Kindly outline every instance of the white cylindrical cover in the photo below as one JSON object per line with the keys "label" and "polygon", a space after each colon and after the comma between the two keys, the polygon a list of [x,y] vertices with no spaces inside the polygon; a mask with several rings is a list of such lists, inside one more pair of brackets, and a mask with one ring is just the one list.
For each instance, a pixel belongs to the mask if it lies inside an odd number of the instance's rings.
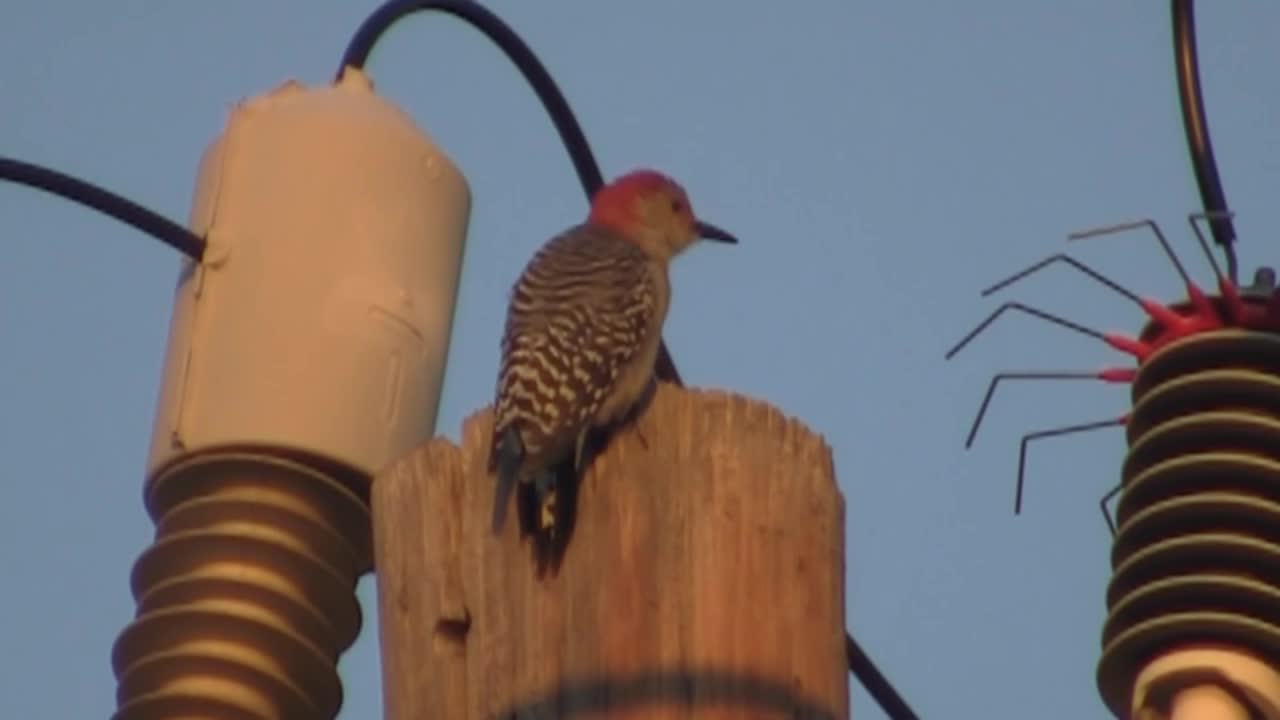
{"label": "white cylindrical cover", "polygon": [[202,159],[190,227],[209,241],[202,263],[185,263],[178,284],[148,466],[149,473],[180,453],[235,446],[270,446],[316,454],[371,474],[432,436],[448,347],[470,208],[470,191],[460,171],[399,109],[375,94],[363,73],[349,69],[334,86],[310,89],[293,82],[239,104]]}

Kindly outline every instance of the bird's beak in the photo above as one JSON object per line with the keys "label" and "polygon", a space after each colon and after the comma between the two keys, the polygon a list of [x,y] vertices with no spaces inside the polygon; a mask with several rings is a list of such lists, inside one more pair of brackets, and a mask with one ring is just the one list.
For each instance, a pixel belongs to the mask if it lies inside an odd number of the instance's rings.
{"label": "bird's beak", "polygon": [[696,221],[695,226],[701,238],[732,244],[738,244],[738,239],[727,231],[709,223],[701,221]]}

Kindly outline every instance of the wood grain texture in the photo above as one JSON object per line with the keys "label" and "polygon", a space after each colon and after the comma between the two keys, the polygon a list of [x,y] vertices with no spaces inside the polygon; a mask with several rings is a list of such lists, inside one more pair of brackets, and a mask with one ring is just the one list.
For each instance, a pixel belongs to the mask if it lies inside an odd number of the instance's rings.
{"label": "wood grain texture", "polygon": [[765,404],[726,393],[685,389],[663,384],[635,426],[624,431],[592,462],[579,490],[576,528],[557,576],[539,580],[514,522],[497,538],[489,527],[494,479],[485,471],[492,414],[484,409],[464,422],[461,448],[441,439],[430,442],[387,470],[373,484],[373,511],[386,717],[390,720],[512,718],[847,718],[848,685],[844,646],[844,506],[835,482],[830,449],[819,436]]}

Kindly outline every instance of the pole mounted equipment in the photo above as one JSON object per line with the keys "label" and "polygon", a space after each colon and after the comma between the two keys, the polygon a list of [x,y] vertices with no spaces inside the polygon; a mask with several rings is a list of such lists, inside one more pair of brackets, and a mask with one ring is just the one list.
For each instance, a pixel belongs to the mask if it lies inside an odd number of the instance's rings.
{"label": "pole mounted equipment", "polygon": [[[1048,267],[1064,265],[1140,307],[1149,320],[1137,335],[1101,331],[1018,301],[1004,303],[946,354],[949,359],[1007,310],[1029,315],[1095,339],[1131,357],[1134,364],[1087,370],[1001,372],[992,379],[965,444],[971,444],[997,385],[1003,380],[1098,381],[1130,385],[1131,407],[1119,416],[1024,434],[1020,447],[1015,512],[1020,511],[1027,447],[1032,440],[1110,427],[1124,427],[1128,449],[1119,473],[1121,482],[1101,499],[1102,510],[1112,533],[1111,568],[1097,680],[1103,701],[1116,718],[1280,717],[1280,533],[1280,353],[1280,300],[1272,268],[1259,267],[1250,286],[1238,284],[1233,228],[1209,140],[1196,62],[1193,10],[1191,0],[1171,0],[1175,64],[1190,158],[1205,210],[1187,218],[1217,286],[1207,293],[1194,281],[1157,223],[1147,219],[1071,234],[1070,240],[1138,233],[1153,237],[1184,285],[1186,298],[1170,303],[1141,296],[1064,253],[1056,253],[989,288],[982,295],[993,294]],[[1224,272],[1201,228],[1203,223],[1226,260]],[[1107,503],[1118,495],[1114,522]]]}
{"label": "pole mounted equipment", "polygon": [[376,95],[362,72],[352,69],[332,86],[311,89],[292,82],[238,105],[202,159],[190,227],[208,241],[200,263],[188,262],[179,279],[144,491],[147,509],[157,526],[156,539],[135,564],[132,581],[138,616],[121,634],[113,651],[121,720],[182,713],[265,718],[334,718],[343,697],[335,663],[361,627],[354,585],[372,567],[368,499],[370,478],[384,465],[433,435],[471,202],[464,176],[404,113]]}
{"label": "pole mounted equipment", "polygon": [[[369,16],[350,43],[332,88],[311,88],[291,83],[243,104],[234,111],[223,135],[205,152],[189,229],[95,184],[32,163],[0,156],[0,179],[40,189],[96,210],[151,235],[189,258],[181,270],[148,466],[145,503],[157,526],[157,541],[140,556],[131,578],[139,615],[118,639],[112,657],[119,682],[117,718],[151,718],[160,713],[239,717],[332,717],[342,700],[333,665],[360,629],[359,608],[352,593],[356,577],[369,569],[368,483],[371,471],[401,448],[432,433],[470,201],[463,176],[402,113],[375,95],[360,70],[376,44],[395,21],[420,10],[443,11],[471,24],[500,46],[534,88],[564,142],[589,201],[602,186],[602,177],[581,129],[549,73],[519,36],[482,5],[464,0],[389,0]],[[385,195],[363,186],[325,206],[304,207],[302,188],[318,180],[327,194],[361,177],[335,168],[361,142],[384,149],[400,142],[404,157],[381,156],[404,183]],[[845,636],[849,668],[893,720],[913,720],[916,716],[849,634]],[[416,231],[419,245],[410,249],[439,259],[415,271],[434,275],[422,286],[409,270],[381,262]],[[682,384],[665,344],[660,342],[655,371],[659,379]],[[387,218],[414,188],[440,196],[419,195],[398,223]],[[333,271],[349,253],[359,278],[342,283]],[[284,205],[272,213],[244,191],[253,186]],[[327,132],[341,142],[302,150]],[[378,127],[390,133],[385,139],[356,136]],[[410,170],[411,158],[436,158]],[[342,402],[354,403],[350,412],[333,411]],[[281,129],[293,123],[300,132],[296,137]],[[371,228],[388,236],[370,240]]]}

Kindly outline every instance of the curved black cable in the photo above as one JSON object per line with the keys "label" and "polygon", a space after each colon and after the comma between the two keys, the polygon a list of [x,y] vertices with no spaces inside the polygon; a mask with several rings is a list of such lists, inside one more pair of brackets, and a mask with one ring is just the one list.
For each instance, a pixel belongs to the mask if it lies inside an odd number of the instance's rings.
{"label": "curved black cable", "polygon": [[205,241],[185,227],[123,197],[96,185],[38,165],[0,156],[0,178],[46,191],[89,207],[151,235],[194,260],[199,261],[205,249]]}
{"label": "curved black cable", "polygon": [[846,633],[846,654],[851,671],[891,720],[919,720],[917,716],[884,676],[880,672],[869,657],[856,642],[850,634]]}
{"label": "curved black cable", "polygon": [[1202,97],[1196,43],[1193,0],[1171,0],[1171,9],[1175,62],[1181,109],[1191,161],[1205,210],[1211,216],[1208,220],[1215,243],[1222,248],[1227,261],[1227,275],[1234,283],[1238,277],[1237,261],[1232,244],[1237,237],[1231,219],[1223,215],[1228,209],[1211,143]]}
{"label": "curved black cable", "polygon": [[503,21],[481,5],[470,0],[392,0],[385,3],[366,19],[352,38],[344,55],[338,76],[346,66],[362,69],[374,46],[385,32],[397,21],[417,11],[430,10],[442,11],[462,19],[483,33],[506,53],[530,84],[548,112],[569,154],[588,199],[603,185],[602,175],[582,130],[563,95],[549,73],[526,43]]}
{"label": "curved black cable", "polygon": [[[374,11],[359,27],[349,43],[337,73],[338,78],[346,67],[363,68],[377,42],[398,21],[415,12],[431,10],[445,12],[465,21],[483,33],[501,49],[516,66],[530,84],[547,111],[570,156],[586,196],[589,201],[603,184],[602,174],[582,130],[566,100],[548,71],[529,47],[504,21],[479,4],[470,0],[389,0]],[[660,345],[656,368],[658,378],[681,386],[682,381],[664,341]]]}

